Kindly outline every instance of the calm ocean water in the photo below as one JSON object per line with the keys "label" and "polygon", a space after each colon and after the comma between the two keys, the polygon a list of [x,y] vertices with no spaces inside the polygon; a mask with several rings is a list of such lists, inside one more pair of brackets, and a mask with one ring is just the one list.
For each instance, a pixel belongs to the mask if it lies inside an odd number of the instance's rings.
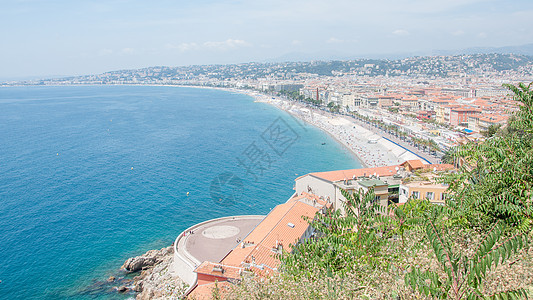
{"label": "calm ocean water", "polygon": [[[95,283],[115,274],[125,259],[152,249],[168,246],[182,230],[198,222],[222,216],[245,214],[266,214],[274,206],[287,200],[292,193],[294,178],[308,172],[360,167],[351,154],[320,130],[295,120],[288,114],[244,95],[214,90],[167,87],[84,86],[80,87],[0,87],[0,299],[119,298],[123,296],[91,288]],[[242,181],[242,188],[232,201],[212,199],[212,184],[222,174],[230,174]],[[227,194],[227,185],[218,191]]]}

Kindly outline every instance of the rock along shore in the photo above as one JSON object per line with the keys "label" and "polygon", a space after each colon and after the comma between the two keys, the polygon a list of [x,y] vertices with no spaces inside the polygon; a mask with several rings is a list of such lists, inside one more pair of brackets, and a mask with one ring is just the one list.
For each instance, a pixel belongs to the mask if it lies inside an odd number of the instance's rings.
{"label": "rock along shore", "polygon": [[[137,292],[136,299],[176,299],[180,297],[188,287],[173,271],[172,265],[173,261],[173,245],[159,250],[148,250],[145,254],[127,259],[121,268],[128,272],[141,272],[134,279],[133,286],[133,290]],[[123,287],[118,287],[118,292],[124,291]]]}

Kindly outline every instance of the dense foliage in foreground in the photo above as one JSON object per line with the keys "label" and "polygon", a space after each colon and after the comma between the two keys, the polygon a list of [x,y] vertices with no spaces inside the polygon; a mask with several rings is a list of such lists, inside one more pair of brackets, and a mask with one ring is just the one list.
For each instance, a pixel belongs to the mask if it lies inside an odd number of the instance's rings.
{"label": "dense foliage in foreground", "polygon": [[528,241],[532,238],[533,220],[532,190],[533,178],[533,93],[530,86],[521,85],[509,87],[521,104],[520,109],[509,122],[508,126],[483,143],[463,145],[454,152],[455,160],[463,162],[459,172],[442,176],[442,180],[450,184],[446,206],[434,206],[423,200],[411,199],[401,207],[391,206],[387,214],[381,214],[380,206],[375,203],[373,192],[350,194],[344,191],[346,216],[342,218],[338,212],[330,211],[309,222],[319,234],[296,247],[295,252],[282,254],[282,274],[265,280],[246,280],[234,288],[228,298],[269,299],[420,299],[426,298],[449,299],[524,299],[533,293],[533,249]]}

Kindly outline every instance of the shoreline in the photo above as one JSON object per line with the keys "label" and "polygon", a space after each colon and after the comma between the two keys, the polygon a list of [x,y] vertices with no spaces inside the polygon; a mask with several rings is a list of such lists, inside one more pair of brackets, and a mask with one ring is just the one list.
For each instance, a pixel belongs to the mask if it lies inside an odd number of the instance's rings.
{"label": "shoreline", "polygon": [[[193,88],[204,89],[212,89],[235,93],[245,95],[253,98],[255,102],[265,103],[270,105],[276,108],[289,114],[298,120],[317,128],[325,133],[344,148],[360,163],[363,168],[367,168],[370,167],[368,163],[361,158],[359,154],[347,145],[340,139],[331,132],[320,127],[306,119],[300,117],[288,110],[281,106],[276,104],[271,101],[267,100],[267,98],[274,98],[279,101],[283,101],[287,104],[291,102],[289,100],[279,99],[281,97],[273,97],[259,92],[254,90],[246,90],[234,88],[194,86],[180,85],[172,85],[175,87]],[[163,85],[148,85],[151,86],[165,86]]]}
{"label": "shoreline", "polygon": [[[401,156],[398,151],[394,152],[400,146],[388,147],[383,143],[390,142],[362,127],[344,116],[334,115],[328,112],[311,108],[299,103],[277,96],[271,96],[255,91],[230,88],[168,85],[143,85],[150,86],[187,87],[191,88],[214,89],[248,96],[253,98],[254,102],[266,103],[289,114],[297,121],[313,126],[322,131],[351,153],[356,160],[360,163],[362,168],[399,164]],[[163,298],[169,295],[179,297],[188,287],[183,279],[173,267],[173,259],[175,249],[173,246],[159,250],[151,250],[140,256],[129,258],[121,268],[131,270],[130,265],[140,264],[139,262],[151,261],[150,265],[143,265],[139,268],[135,268],[136,275],[132,281],[121,282],[112,277],[107,280],[107,285],[112,286],[115,293],[131,295],[139,299]],[[380,142],[376,143],[367,143],[372,139],[379,138]]]}
{"label": "shoreline", "polygon": [[86,84],[82,85],[68,85],[71,86],[139,86],[162,87],[174,87],[204,89],[211,89],[235,93],[252,97],[255,101],[268,104],[289,114],[298,120],[315,127],[326,133],[334,140],[350,152],[363,168],[377,167],[400,164],[407,160],[418,159],[426,163],[426,160],[407,149],[388,140],[384,137],[378,134],[372,132],[344,116],[339,116],[322,110],[318,110],[300,103],[289,100],[282,96],[270,96],[258,91],[241,89],[230,87],[198,86],[188,85],[141,84]]}
{"label": "shoreline", "polygon": [[363,168],[386,166],[400,164],[407,160],[416,159],[422,159],[415,154],[404,148],[390,141],[382,136],[369,131],[345,116],[340,116],[320,110],[315,109],[279,96],[269,96],[256,91],[250,91],[226,88],[219,88],[217,89],[243,94],[254,98],[256,102],[266,103],[288,113],[297,120],[302,121],[315,127],[321,130],[346,149],[359,161]]}
{"label": "shoreline", "polygon": [[342,141],[339,138],[329,131],[322,128],[312,123],[307,120],[299,118],[294,114],[289,111],[285,110],[282,108],[269,102],[265,102],[259,101],[258,102],[270,104],[270,105],[275,107],[289,114],[300,121],[302,121],[320,130],[325,133],[331,138],[339,144],[351,154],[355,160],[356,160],[360,163],[363,168],[369,168],[369,166],[366,161],[365,161],[351,148]]}

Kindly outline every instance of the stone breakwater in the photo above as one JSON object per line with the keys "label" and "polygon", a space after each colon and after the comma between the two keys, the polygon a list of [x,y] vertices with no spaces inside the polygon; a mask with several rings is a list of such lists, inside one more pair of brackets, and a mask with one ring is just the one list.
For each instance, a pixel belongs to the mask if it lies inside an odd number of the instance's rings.
{"label": "stone breakwater", "polygon": [[[174,250],[173,245],[159,250],[150,250],[142,255],[127,259],[121,268],[128,272],[136,272],[140,274],[133,278],[133,284],[131,289],[137,293],[136,299],[174,299],[178,298],[184,293],[188,286],[172,271],[172,267]],[[124,292],[128,291],[128,287],[121,286],[116,288],[118,292]]]}

